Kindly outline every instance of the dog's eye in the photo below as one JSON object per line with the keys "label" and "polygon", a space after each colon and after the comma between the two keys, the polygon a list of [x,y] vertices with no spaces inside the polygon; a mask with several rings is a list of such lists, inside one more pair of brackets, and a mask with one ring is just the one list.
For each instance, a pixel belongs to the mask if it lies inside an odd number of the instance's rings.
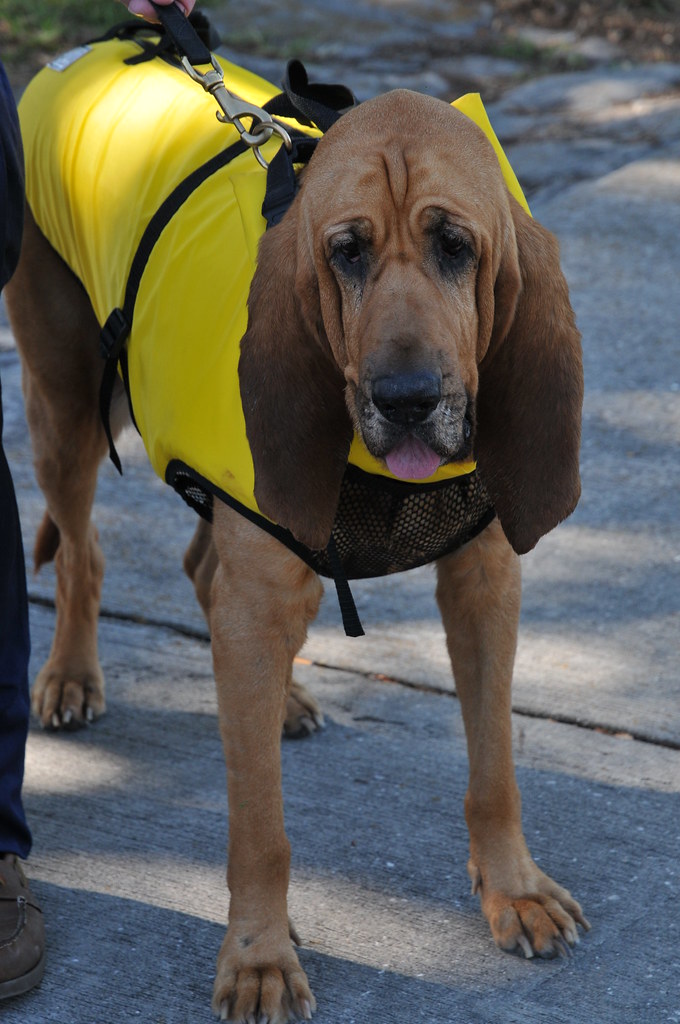
{"label": "dog's eye", "polygon": [[467,238],[459,233],[449,228],[445,228],[439,235],[439,246],[440,252],[445,260],[459,263],[467,259],[470,254],[470,247]]}
{"label": "dog's eye", "polygon": [[441,275],[447,280],[455,279],[469,270],[476,260],[475,252],[472,240],[466,231],[454,224],[443,221],[434,227],[431,236],[432,254],[437,263]]}
{"label": "dog's eye", "polygon": [[361,250],[359,242],[357,238],[353,236],[344,236],[336,241],[333,245],[333,256],[349,266],[354,266],[361,262]]}

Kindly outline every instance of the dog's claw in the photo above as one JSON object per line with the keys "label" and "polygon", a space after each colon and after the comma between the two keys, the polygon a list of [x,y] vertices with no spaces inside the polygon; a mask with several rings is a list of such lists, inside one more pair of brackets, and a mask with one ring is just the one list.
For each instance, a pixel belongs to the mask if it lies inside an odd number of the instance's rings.
{"label": "dog's claw", "polygon": [[576,921],[586,932],[591,930],[591,925],[584,915],[579,911],[573,915]]}
{"label": "dog's claw", "polygon": [[570,946],[561,935],[555,937],[552,955],[556,955],[560,958],[567,959],[572,956],[572,952]]}
{"label": "dog's claw", "polygon": [[532,959],[535,955],[527,937],[523,934],[520,934],[517,939],[517,944],[521,949],[525,958],[528,959]]}
{"label": "dog's claw", "polygon": [[301,1007],[302,1015],[304,1020],[312,1020],[312,1011],[311,1006],[308,1000],[304,1000]]}

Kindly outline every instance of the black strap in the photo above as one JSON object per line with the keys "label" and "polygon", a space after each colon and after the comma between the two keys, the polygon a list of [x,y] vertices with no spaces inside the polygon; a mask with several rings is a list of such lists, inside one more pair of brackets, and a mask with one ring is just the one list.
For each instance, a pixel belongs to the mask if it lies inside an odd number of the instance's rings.
{"label": "black strap", "polygon": [[332,534],[326,549],[333,578],[335,585],[344,628],[346,635],[352,637],[357,637],[365,635],[352,594],[346,574],[341,562],[334,537]]}
{"label": "black strap", "polygon": [[319,139],[290,131],[292,146],[290,150],[282,145],[268,166],[266,190],[261,212],[267,223],[267,229],[276,225],[284,216],[298,191],[299,183],[294,164],[308,164]]}

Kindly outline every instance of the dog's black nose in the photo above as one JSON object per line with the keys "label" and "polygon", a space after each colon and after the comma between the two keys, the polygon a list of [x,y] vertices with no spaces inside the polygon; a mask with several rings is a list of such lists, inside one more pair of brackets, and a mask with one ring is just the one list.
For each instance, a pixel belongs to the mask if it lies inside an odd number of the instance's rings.
{"label": "dog's black nose", "polygon": [[390,422],[399,425],[406,426],[424,421],[437,406],[441,398],[441,379],[436,374],[429,372],[413,373],[383,376],[375,379],[372,385],[372,400],[383,416]]}

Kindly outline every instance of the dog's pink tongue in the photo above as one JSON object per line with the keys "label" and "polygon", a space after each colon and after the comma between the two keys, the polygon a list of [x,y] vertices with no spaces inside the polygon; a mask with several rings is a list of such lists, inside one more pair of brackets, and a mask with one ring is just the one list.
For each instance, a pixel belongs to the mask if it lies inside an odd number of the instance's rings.
{"label": "dog's pink tongue", "polygon": [[441,460],[436,453],[416,437],[409,435],[384,457],[388,468],[394,476],[403,479],[423,479],[434,474],[439,467]]}

